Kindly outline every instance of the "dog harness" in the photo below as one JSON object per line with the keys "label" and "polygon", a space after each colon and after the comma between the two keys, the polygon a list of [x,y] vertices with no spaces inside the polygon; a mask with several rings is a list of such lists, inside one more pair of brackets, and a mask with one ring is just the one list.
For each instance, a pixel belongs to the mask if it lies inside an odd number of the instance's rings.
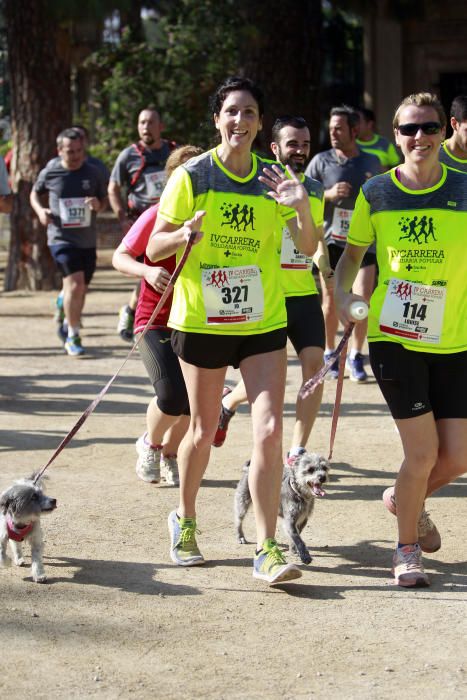
{"label": "dog harness", "polygon": [[7,528],[7,532],[9,539],[19,542],[22,542],[28,534],[32,531],[33,527],[33,523],[29,523],[23,527],[16,527],[11,517],[7,517],[6,522]]}

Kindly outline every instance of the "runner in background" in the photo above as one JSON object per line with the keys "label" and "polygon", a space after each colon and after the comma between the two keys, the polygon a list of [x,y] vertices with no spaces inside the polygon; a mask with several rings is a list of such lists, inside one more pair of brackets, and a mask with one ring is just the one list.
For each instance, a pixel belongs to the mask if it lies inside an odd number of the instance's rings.
{"label": "runner in background", "polygon": [[[78,358],[84,354],[80,336],[81,316],[88,288],[96,267],[96,214],[100,211],[106,200],[105,184],[99,171],[87,162],[81,135],[74,129],[66,129],[57,136],[57,145],[59,158],[52,159],[40,173],[31,191],[30,202],[42,225],[47,226],[47,241],[52,255],[63,277],[64,300],[63,305],[65,314],[66,330],[63,334],[64,348],[68,355]],[[48,196],[48,206],[43,206],[42,196]]]}
{"label": "runner in background", "polygon": [[[177,454],[179,444],[187,429],[189,422],[189,411],[188,398],[178,359],[170,344],[171,332],[167,325],[172,299],[171,294],[161,311],[140,341],[138,347],[147,372],[156,393],[148,407],[146,417],[146,431],[136,442],[137,459],[136,472],[139,478],[148,483],[157,483],[162,479],[169,485],[179,485]],[[157,218],[159,204],[155,204],[145,211],[132,226],[114,253],[112,261],[115,268],[124,274],[141,279],[141,289],[136,310],[134,331],[136,341],[147,324],[175,268],[175,255],[153,264],[144,253]],[[167,180],[176,167],[202,152],[200,148],[188,145],[173,150],[166,163],[166,174]]]}
{"label": "runner in background", "polygon": [[393,558],[393,573],[397,584],[404,587],[425,586],[430,583],[422,563],[422,551],[433,553],[441,547],[441,536],[425,509],[425,499],[467,471],[467,287],[464,264],[467,229],[467,190],[465,176],[439,163],[439,149],[445,134],[446,116],[436,96],[429,93],[418,93],[406,97],[397,108],[393,121],[396,141],[404,157],[403,165],[364,184],[357,201],[346,248],[336,270],[335,297],[342,323],[351,322],[349,306],[359,296],[349,293],[365,250],[376,241],[379,271],[378,284],[371,298],[368,335],[371,367],[396,423],[402,444],[404,458],[395,485],[383,493],[385,507],[398,518],[398,543]]}
{"label": "runner in background", "polygon": [[[93,156],[88,152],[89,146],[89,132],[83,125],[73,125],[71,128],[77,131],[81,136],[85,153],[86,162],[98,169],[107,190],[110,174],[108,169],[104,162],[98,158]],[[65,342],[67,335],[67,327],[65,321],[65,316],[63,306],[63,298],[64,294],[63,287],[55,302],[56,309],[55,310],[54,319],[58,325],[57,331],[60,338]],[[108,202],[107,197],[101,206],[100,213],[106,210]],[[60,160],[59,157],[55,159],[56,162]]]}
{"label": "runner in background", "polygon": [[[148,106],[139,113],[137,125],[139,140],[122,151],[117,158],[111,173],[108,191],[110,205],[120,224],[123,236],[127,233],[132,224],[146,209],[158,203],[166,180],[165,169],[167,158],[175,147],[175,143],[162,138],[161,134],[163,127],[159,113],[154,106]],[[123,340],[132,342],[134,319],[140,286],[139,283],[133,291],[128,304],[120,308],[117,330]]]}
{"label": "runner in background", "polygon": [[[325,206],[324,215],[324,230],[331,266],[334,270],[343,252],[357,196],[360,188],[366,180],[381,172],[380,162],[376,156],[362,152],[356,142],[359,120],[358,113],[350,107],[345,105],[331,109],[330,113],[329,132],[332,149],[314,155],[306,170],[306,175],[322,183],[324,187]],[[351,381],[364,382],[368,379],[365,369],[363,352],[366,335],[367,325],[365,321],[356,326],[351,339],[351,347],[347,362]],[[333,291],[325,285],[325,280],[321,278],[326,335],[326,345],[325,358],[327,359],[335,349],[339,320],[335,309]],[[376,272],[376,254],[373,246],[365,255],[354,283],[354,291],[368,301],[374,288]],[[338,360],[336,360],[329,373],[330,378],[338,379]]]}
{"label": "runner in background", "polygon": [[[324,320],[317,288],[312,272],[312,259],[297,251],[287,226],[280,226],[277,232],[277,246],[280,253],[281,283],[286,298],[287,320],[287,333],[301,364],[303,382],[313,376],[322,367],[325,338]],[[271,149],[277,160],[284,166],[289,165],[304,185],[308,193],[312,215],[320,236],[316,257],[319,269],[327,286],[332,286],[333,272],[330,266],[327,249],[323,236],[323,212],[324,206],[323,187],[320,183],[305,176],[304,171],[310,157],[310,132],[306,122],[302,117],[285,116],[277,118],[273,126]],[[299,456],[306,452],[306,446],[321,403],[323,388],[322,384],[305,400],[298,395],[296,401],[296,417],[290,450],[287,455],[287,464],[292,465]],[[225,386],[218,427],[213,443],[216,448],[224,443],[229,423],[239,405],[248,401],[245,386],[242,379],[231,391]]]}
{"label": "runner in background", "polygon": [[453,99],[450,110],[450,123],[453,130],[451,137],[442,143],[439,156],[440,161],[444,163],[449,167],[467,173],[467,95],[460,95]]}
{"label": "runner in background", "polygon": [[375,132],[376,120],[375,113],[370,109],[360,107],[358,111],[359,117],[358,137],[356,141],[361,151],[377,156],[380,161],[382,172],[383,172],[397,165],[401,161],[393,143],[384,137]]}

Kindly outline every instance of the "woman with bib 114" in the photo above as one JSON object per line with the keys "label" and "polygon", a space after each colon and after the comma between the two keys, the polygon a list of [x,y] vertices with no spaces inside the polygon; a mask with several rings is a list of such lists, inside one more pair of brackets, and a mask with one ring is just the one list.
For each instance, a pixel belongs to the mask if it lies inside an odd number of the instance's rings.
{"label": "woman with bib 114", "polygon": [[403,163],[385,174],[372,178],[362,187],[351,224],[346,250],[337,268],[335,296],[342,322],[350,322],[349,306],[357,297],[348,293],[365,249],[375,240],[379,270],[378,284],[371,298],[368,337],[371,366],[399,431],[404,457],[395,485],[384,492],[383,501],[390,512],[398,517],[398,544],[393,557],[393,571],[397,585],[409,587],[430,585],[423,567],[421,552],[436,552],[441,546],[441,536],[425,509],[425,499],[467,470],[467,326],[466,322],[467,296],[465,271],[462,264],[467,236],[467,180],[465,174],[449,169],[439,161],[439,148],[445,134],[446,116],[438,99],[430,93],[418,93],[405,98],[396,111],[393,123],[396,141],[404,157]]}

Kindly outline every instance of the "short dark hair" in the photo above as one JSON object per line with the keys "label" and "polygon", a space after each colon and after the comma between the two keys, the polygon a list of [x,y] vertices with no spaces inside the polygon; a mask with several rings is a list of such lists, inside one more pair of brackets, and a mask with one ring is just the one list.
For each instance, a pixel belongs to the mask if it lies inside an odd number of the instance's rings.
{"label": "short dark hair", "polygon": [[73,124],[72,128],[78,131],[79,132],[83,132],[86,138],[89,138],[89,133],[88,129],[84,126],[80,124]]}
{"label": "short dark hair", "polygon": [[218,88],[210,100],[210,105],[211,113],[218,115],[226,98],[230,92],[237,91],[247,91],[253,96],[258,106],[259,116],[262,117],[264,113],[264,96],[262,91],[256,83],[251,79],[238,76],[231,76],[226,79]]}
{"label": "short dark hair", "polygon": [[358,126],[359,122],[359,116],[357,111],[352,107],[343,103],[342,105],[334,107],[330,110],[330,118],[334,116],[342,116],[346,118],[349,128],[352,129]]}
{"label": "short dark hair", "polygon": [[455,97],[451,104],[450,111],[450,116],[456,119],[456,121],[461,122],[467,120],[467,95],[460,95]]}
{"label": "short dark hair", "polygon": [[272,129],[272,141],[276,143],[279,139],[280,132],[283,128],[287,126],[291,126],[298,129],[304,128],[308,128],[308,125],[306,121],[303,117],[294,116],[290,115],[283,115],[275,119]]}
{"label": "short dark hair", "polygon": [[161,117],[160,112],[157,107],[153,104],[148,104],[150,105],[144,106],[138,111],[138,119],[140,115],[143,111],[147,111],[152,112],[157,114],[159,118],[161,121]]}
{"label": "short dark hair", "polygon": [[376,119],[375,112],[368,108],[362,107],[358,109],[359,113],[363,116],[364,120],[367,122],[371,121],[376,122]]}
{"label": "short dark hair", "polygon": [[82,140],[81,134],[74,128],[68,128],[61,131],[58,135],[56,139],[57,147],[59,148],[62,146],[64,139],[77,140]]}

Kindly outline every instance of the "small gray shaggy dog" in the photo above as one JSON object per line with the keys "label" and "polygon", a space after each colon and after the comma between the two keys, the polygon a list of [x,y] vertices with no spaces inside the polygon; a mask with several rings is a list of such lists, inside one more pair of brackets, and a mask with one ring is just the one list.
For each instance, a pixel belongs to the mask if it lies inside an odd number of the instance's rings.
{"label": "small gray shaggy dog", "polygon": [[24,562],[22,551],[22,541],[29,541],[31,548],[32,579],[38,583],[43,583],[47,580],[44,570],[42,558],[43,542],[40,520],[41,514],[53,511],[56,507],[56,499],[46,496],[41,485],[33,483],[34,475],[30,478],[17,481],[0,495],[0,567],[11,566],[11,561],[7,553],[7,546],[9,541],[13,555],[14,563],[18,566],[22,566]]}
{"label": "small gray shaggy dog", "polygon": [[[309,564],[312,558],[300,534],[305,526],[313,510],[315,497],[321,497],[325,495],[323,485],[329,481],[329,474],[330,464],[325,458],[315,453],[306,453],[297,459],[292,468],[285,464],[282,481],[279,514],[283,531],[288,540],[290,551],[298,555],[304,564]],[[243,467],[243,474],[236,488],[234,503],[234,519],[238,542],[244,545],[247,541],[243,532],[242,522],[252,501],[248,483],[248,475],[250,460]]]}

